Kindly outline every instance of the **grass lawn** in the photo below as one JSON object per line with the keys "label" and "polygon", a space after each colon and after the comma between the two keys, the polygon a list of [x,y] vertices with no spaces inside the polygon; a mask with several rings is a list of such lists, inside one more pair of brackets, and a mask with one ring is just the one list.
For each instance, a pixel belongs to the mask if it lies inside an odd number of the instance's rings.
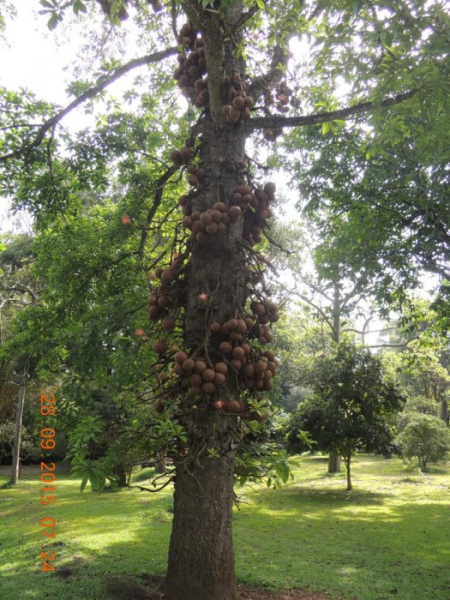
{"label": "grass lawn", "polygon": [[[330,476],[326,475],[326,460],[322,457],[301,458],[294,482],[277,491],[262,487],[237,490],[242,494],[240,511],[235,510],[234,528],[237,576],[241,582],[272,588],[297,588],[328,592],[330,598],[343,596],[350,600],[450,600],[450,466],[435,468],[425,475],[409,474],[404,471],[400,460],[361,455],[355,461],[353,470],[355,491],[346,493],[344,475]],[[109,600],[104,584],[106,575],[123,576],[139,581],[138,574],[164,574],[170,533],[172,500],[170,489],[154,495],[133,489],[99,495],[90,491],[79,493],[79,482],[68,479],[66,474],[58,473],[56,487],[57,504],[43,507],[40,503],[40,484],[37,473],[25,477],[16,488],[0,489],[0,599]],[[46,515],[57,519],[55,545],[55,572],[42,573],[40,559],[41,543],[48,540],[41,535],[39,520]],[[74,575],[64,579],[56,573],[63,567],[70,567]],[[0,486],[7,480],[0,476]]]}

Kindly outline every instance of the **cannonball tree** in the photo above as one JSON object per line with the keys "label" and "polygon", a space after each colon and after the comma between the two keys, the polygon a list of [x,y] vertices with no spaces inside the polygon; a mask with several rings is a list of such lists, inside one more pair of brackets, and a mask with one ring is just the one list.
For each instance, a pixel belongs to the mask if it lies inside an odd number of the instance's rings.
{"label": "cannonball tree", "polygon": [[[121,216],[120,226],[132,232],[136,241],[134,253],[151,272],[148,299],[149,336],[155,358],[151,367],[159,373],[154,388],[155,418],[175,425],[170,451],[175,470],[174,515],[167,574],[166,597],[170,600],[235,600],[238,596],[234,570],[231,516],[237,457],[249,430],[270,416],[269,395],[279,366],[271,347],[271,326],[280,315],[264,280],[272,265],[266,255],[270,233],[270,220],[274,218],[278,177],[268,178],[267,171],[276,166],[278,145],[287,129],[322,126],[323,134],[332,135],[353,119],[366,120],[369,128],[382,129],[383,119],[395,121],[397,129],[411,130],[427,118],[428,135],[432,135],[433,102],[440,100],[431,92],[440,80],[441,57],[433,51],[446,15],[440,3],[403,1],[388,7],[382,2],[292,0],[282,3],[259,0],[165,0],[161,2],[137,0],[42,0],[39,5],[52,31],[72,10],[85,27],[104,14],[103,29],[96,37],[101,68],[69,88],[75,99],[63,109],[36,100],[32,95],[2,91],[3,138],[1,143],[4,189],[35,213],[40,229],[50,228],[54,214],[76,214],[79,198],[96,188],[105,193],[109,178],[119,177],[131,209]],[[151,91],[130,84],[126,99],[139,102],[139,122],[120,118],[120,108],[104,117],[102,137],[93,133],[71,139],[69,132],[60,135],[59,125],[69,112],[101,95],[119,78],[141,67]],[[115,49],[109,32],[133,27],[139,28],[136,45],[142,56],[122,63],[120,35]],[[144,221],[132,189],[139,181],[145,189],[147,211]],[[185,184],[177,205],[168,206],[175,185]],[[164,248],[154,267],[155,242]],[[152,261],[145,261],[147,247],[153,250]],[[141,326],[138,334],[142,339],[148,331]],[[177,93],[184,98],[185,105],[176,102]]]}

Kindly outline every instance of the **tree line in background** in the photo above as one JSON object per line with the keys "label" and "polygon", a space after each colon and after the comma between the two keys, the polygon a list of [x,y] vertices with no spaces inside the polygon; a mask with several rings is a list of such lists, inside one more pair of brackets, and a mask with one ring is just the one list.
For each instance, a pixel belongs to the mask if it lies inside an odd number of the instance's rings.
{"label": "tree line in background", "polygon": [[[158,2],[138,0],[42,0],[37,4],[51,31],[82,25],[89,35],[68,93],[74,98],[64,109],[36,98],[32,92],[0,89],[2,194],[34,216],[34,233],[4,236],[0,257],[1,345],[1,446],[15,464],[12,480],[17,480],[19,460],[11,445],[13,418],[17,441],[22,433],[24,455],[35,452],[38,427],[35,400],[43,389],[58,396],[58,412],[47,421],[58,431],[55,458],[69,457],[84,486],[127,485],[132,467],[148,461],[166,465],[153,481],[152,491],[175,482],[174,515],[166,588],[168,600],[236,600],[231,527],[234,484],[266,480],[275,487],[290,478],[288,450],[330,452],[330,468],[336,470],[343,457],[351,490],[351,456],[361,450],[417,457],[422,468],[444,458],[449,446],[448,413],[448,229],[449,151],[446,126],[449,110],[448,11],[440,1],[363,2],[196,0]],[[95,116],[95,126],[73,133],[64,128],[64,117],[82,104]],[[282,224],[283,179],[298,198],[299,223]],[[111,83],[141,68],[120,102],[106,93]],[[426,273],[438,280],[431,302],[413,293]],[[372,342],[371,327],[377,315],[383,318],[381,342]],[[142,54],[123,63],[121,56],[131,46]]]}

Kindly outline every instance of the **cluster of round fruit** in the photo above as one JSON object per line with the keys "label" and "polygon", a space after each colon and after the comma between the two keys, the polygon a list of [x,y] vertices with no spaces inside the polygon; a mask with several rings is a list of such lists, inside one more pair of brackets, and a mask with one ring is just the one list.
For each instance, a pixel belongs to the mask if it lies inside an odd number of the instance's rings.
{"label": "cluster of round fruit", "polygon": [[195,28],[191,22],[187,22],[182,25],[178,37],[178,43],[182,45],[188,49],[194,49],[197,39],[198,41],[199,30]]}
{"label": "cluster of round fruit", "polygon": [[193,164],[189,164],[186,169],[188,176],[187,180],[190,186],[195,187],[205,178],[206,172],[203,167],[199,167]]}
{"label": "cluster of round fruit", "polygon": [[184,52],[178,54],[177,59],[179,64],[178,68],[174,71],[174,77],[177,81],[184,95],[192,101],[195,106],[199,108],[205,105],[209,98],[207,80],[202,78],[206,71],[206,62],[203,38],[198,37],[198,31],[189,23],[185,23],[181,29],[179,38],[180,42],[185,46],[187,50],[192,50],[187,54]]}
{"label": "cluster of round fruit", "polygon": [[[244,402],[233,399],[228,401],[219,399],[215,401],[214,406],[217,410],[221,410],[227,414],[234,414],[241,415],[244,419],[262,422],[267,420],[269,416],[269,412],[266,410],[261,414],[255,411]],[[265,406],[269,406],[268,400],[263,398],[259,402]]]}
{"label": "cluster of round fruit", "polygon": [[[180,261],[174,261],[170,267],[166,269],[158,268],[153,275],[154,278],[160,280],[162,285],[151,292],[148,297],[148,316],[150,321],[156,321],[161,319],[161,326],[164,331],[171,331],[175,326],[175,320],[169,316],[169,309],[174,308],[175,304],[176,291],[173,287],[172,283],[176,281],[181,263]],[[161,354],[166,350],[154,350]]]}
{"label": "cluster of round fruit", "polygon": [[276,141],[278,137],[282,135],[284,129],[280,128],[266,128],[264,131],[264,137],[267,141],[274,142]]}
{"label": "cluster of round fruit", "polygon": [[191,149],[186,146],[184,146],[178,150],[179,149],[173,149],[170,153],[170,158],[174,165],[178,168],[183,165],[188,164],[192,157],[192,153]]}
{"label": "cluster of round fruit", "polygon": [[273,351],[267,351],[261,358],[245,339],[250,336],[257,337],[262,344],[272,341],[273,337],[268,326],[264,324],[258,325],[252,317],[241,318],[233,318],[222,324],[218,322],[211,323],[210,328],[212,334],[217,337],[222,336],[228,338],[218,343],[218,351],[240,375],[245,387],[260,390],[271,390],[274,386],[270,380],[276,373],[276,363]]}
{"label": "cluster of round fruit", "polygon": [[219,386],[223,385],[226,381],[226,376],[228,372],[228,365],[224,362],[219,362],[212,366],[208,366],[204,358],[199,358],[195,359],[191,358],[183,351],[179,351],[174,356],[175,363],[172,371],[180,377],[188,378],[194,396],[207,395],[212,395]]}
{"label": "cluster of round fruit", "polygon": [[241,78],[239,74],[237,74],[230,77],[226,76],[223,81],[229,87],[228,96],[229,103],[222,107],[222,111],[226,118],[227,122],[231,123],[235,123],[241,120],[249,120],[251,117],[250,109],[254,106],[254,99],[246,93],[247,88],[245,83]]}
{"label": "cluster of round fruit", "polygon": [[266,325],[270,322],[275,322],[279,320],[279,316],[278,307],[274,302],[269,299],[265,299],[261,301],[253,301],[250,307],[253,313],[256,317],[260,325]]}
{"label": "cluster of round fruit", "polygon": [[251,389],[269,391],[273,389],[273,382],[270,380],[276,375],[277,363],[273,351],[268,351],[262,356],[258,357],[252,357],[253,352],[251,346],[244,342],[233,347],[231,343],[225,341],[220,343],[219,348],[219,352],[225,356],[233,368],[239,373],[244,387]]}
{"label": "cluster of round fruit", "polygon": [[240,208],[236,206],[232,207],[227,211],[224,203],[218,201],[212,208],[202,213],[195,211],[183,218],[182,223],[183,227],[190,230],[191,234],[189,238],[190,242],[197,242],[203,245],[207,245],[214,242],[217,234],[228,232],[228,227],[230,223],[234,223],[238,221],[241,214]]}
{"label": "cluster of round fruit", "polygon": [[268,181],[263,188],[258,188],[254,193],[249,186],[242,185],[237,187],[233,194],[233,202],[244,211],[244,216],[243,237],[248,244],[252,246],[262,241],[262,231],[266,225],[266,220],[272,216],[272,212],[269,207],[274,198],[276,187],[274,183]]}
{"label": "cluster of round fruit", "polygon": [[270,95],[269,100],[271,104],[273,104],[278,111],[285,114],[289,111],[291,107],[298,108],[300,105],[300,101],[298,97],[294,95],[293,89],[289,88],[286,82],[282,81],[278,86],[275,91],[275,95]]}

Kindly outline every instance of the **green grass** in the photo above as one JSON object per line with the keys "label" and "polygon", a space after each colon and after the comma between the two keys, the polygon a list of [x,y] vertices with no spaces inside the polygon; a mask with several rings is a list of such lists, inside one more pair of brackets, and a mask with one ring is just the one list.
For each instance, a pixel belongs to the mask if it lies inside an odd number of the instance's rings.
{"label": "green grass", "polygon": [[[294,481],[277,492],[263,487],[241,489],[242,501],[239,511],[235,510],[234,527],[237,575],[242,582],[274,588],[296,587],[329,592],[330,598],[340,596],[360,600],[448,600],[450,596],[450,467],[439,467],[424,475],[405,473],[400,460],[361,455],[354,463],[354,492],[346,493],[344,476],[326,476],[326,460],[321,457],[302,458]],[[59,473],[56,491],[57,505],[41,507],[38,477],[30,475],[15,488],[0,489],[0,599],[107,600],[104,575],[125,576],[137,581],[140,573],[164,574],[172,514],[170,489],[156,495],[132,490],[99,495],[88,491],[78,493],[78,483]],[[40,543],[46,539],[40,534],[39,518],[52,515],[57,521],[55,567],[69,566],[75,575],[67,579],[40,570]],[[7,480],[0,477],[0,485]]]}

